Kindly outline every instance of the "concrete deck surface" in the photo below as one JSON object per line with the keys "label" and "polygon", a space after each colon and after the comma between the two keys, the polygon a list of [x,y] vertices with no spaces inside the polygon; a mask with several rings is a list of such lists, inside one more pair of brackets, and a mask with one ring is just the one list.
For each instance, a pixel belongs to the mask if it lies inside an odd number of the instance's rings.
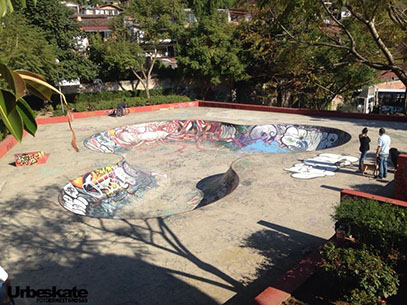
{"label": "concrete deck surface", "polygon": [[[89,290],[88,304],[224,304],[244,304],[287,270],[315,247],[333,234],[333,223],[330,216],[339,200],[339,190],[349,188],[384,195],[392,195],[392,171],[384,183],[356,173],[357,167],[341,168],[335,176],[308,180],[295,180],[284,169],[303,159],[325,152],[358,156],[358,135],[363,127],[368,127],[372,142],[369,157],[373,160],[379,127],[385,127],[392,140],[392,147],[407,151],[407,123],[326,118],[287,114],[237,110],[202,108],[187,108],[131,114],[121,118],[99,117],[75,120],[74,124],[81,152],[76,154],[70,145],[70,134],[67,123],[40,125],[36,138],[27,136],[0,160],[0,263],[9,273],[14,285],[44,289],[54,286],[65,289],[75,287]],[[234,165],[241,181],[233,193],[216,202],[197,210],[162,218],[122,220],[88,218],[72,214],[60,206],[57,199],[61,188],[74,178],[93,169],[119,162],[117,155],[95,153],[84,148],[81,141],[91,135],[109,128],[130,124],[171,119],[183,120],[195,118],[239,124],[265,124],[290,123],[338,128],[352,134],[352,140],[343,146],[318,152],[283,154],[265,154],[241,155],[230,153],[211,159],[211,152],[192,163],[194,176],[200,179],[227,171],[233,161],[240,158]],[[39,150],[51,153],[46,164],[17,168],[11,165],[13,154]],[[161,154],[158,162],[168,169],[177,165],[177,154]],[[144,154],[142,159],[132,158],[132,162],[146,168],[155,162]],[[32,299],[16,298],[16,304],[32,304]]]}

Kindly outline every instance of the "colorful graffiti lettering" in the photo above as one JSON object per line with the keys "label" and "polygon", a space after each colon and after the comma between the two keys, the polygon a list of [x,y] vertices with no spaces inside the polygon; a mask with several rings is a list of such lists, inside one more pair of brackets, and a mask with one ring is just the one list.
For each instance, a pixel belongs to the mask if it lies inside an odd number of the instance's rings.
{"label": "colorful graffiti lettering", "polygon": [[200,120],[174,120],[137,124],[108,130],[97,134],[85,139],[84,144],[89,149],[107,153],[113,153],[132,149],[142,145],[181,141],[186,142],[193,142],[201,150],[204,143],[210,143],[214,146],[223,147],[236,151],[275,153],[319,150],[344,144],[350,140],[350,135],[345,132],[332,128],[308,126],[275,124],[271,125],[238,125],[219,122]]}
{"label": "colorful graffiti lettering", "polygon": [[59,200],[61,205],[72,212],[82,215],[114,218],[115,212],[129,202],[128,197],[133,196],[142,197],[144,192],[156,186],[155,178],[150,174],[133,167],[125,161],[122,161],[114,165],[95,170],[77,178],[65,185],[61,192]]}
{"label": "colorful graffiti lettering", "polygon": [[38,152],[33,152],[17,154],[14,155],[15,160],[15,164],[17,167],[24,166],[39,164],[41,164],[45,163],[49,155],[50,154],[46,154],[42,151],[36,151]]}

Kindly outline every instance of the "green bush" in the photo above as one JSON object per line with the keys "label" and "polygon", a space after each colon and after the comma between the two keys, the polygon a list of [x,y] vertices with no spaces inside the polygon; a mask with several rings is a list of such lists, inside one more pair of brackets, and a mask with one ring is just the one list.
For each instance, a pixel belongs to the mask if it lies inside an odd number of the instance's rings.
{"label": "green bush", "polygon": [[[155,96],[159,96],[164,95],[164,90],[160,89],[155,89],[151,90],[150,88],[150,98],[154,97]],[[147,98],[146,96],[146,92],[143,90],[137,90],[134,95],[138,97]]]}
{"label": "green bush", "polygon": [[377,304],[381,300],[397,293],[397,289],[399,285],[397,274],[389,265],[384,262],[380,256],[369,251],[365,246],[360,249],[348,248],[338,248],[332,243],[327,243],[321,251],[322,257],[322,263],[320,267],[330,281],[335,284],[335,288],[350,304],[355,305]]}
{"label": "green bush", "polygon": [[79,94],[75,97],[74,101],[75,105],[77,103],[94,103],[107,100],[122,99],[130,97],[134,95],[135,94],[130,91],[106,91],[102,92],[93,92],[87,93],[89,92]]}
{"label": "green bush", "polygon": [[350,225],[351,234],[359,242],[365,244],[370,245],[384,253],[390,253],[395,250],[403,254],[407,254],[407,210],[402,207],[385,203],[380,203],[376,201],[359,199],[355,198],[342,201],[335,209],[334,220]]}
{"label": "green bush", "polygon": [[[126,99],[126,100],[130,98],[135,97],[146,99],[146,94],[144,90],[137,90],[135,91],[114,91],[92,92],[88,92],[82,93],[75,95],[74,100],[73,98],[73,103],[92,103],[109,100],[121,100]],[[158,96],[164,96],[164,90],[160,89],[154,89],[150,91],[150,97],[152,98]]]}
{"label": "green bush", "polygon": [[[153,96],[148,100],[142,97],[135,97],[128,96],[128,93],[121,96],[112,93],[108,94],[110,92],[102,92],[100,93],[91,93],[93,94],[86,93],[84,97],[78,96],[74,103],[68,103],[73,112],[78,112],[98,110],[112,109],[116,108],[119,103],[125,100],[126,104],[130,107],[164,104],[177,103],[191,100],[185,96],[170,95],[164,96],[156,95],[158,96]],[[62,115],[61,107],[60,104],[56,104],[54,112],[54,115]]]}

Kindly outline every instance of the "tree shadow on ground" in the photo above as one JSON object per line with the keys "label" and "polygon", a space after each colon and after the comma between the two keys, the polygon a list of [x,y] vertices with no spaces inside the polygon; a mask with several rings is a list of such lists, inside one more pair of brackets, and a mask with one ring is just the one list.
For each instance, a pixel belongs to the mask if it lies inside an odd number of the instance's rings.
{"label": "tree shadow on ground", "polygon": [[[13,285],[30,286],[36,289],[49,288],[56,285],[64,289],[75,287],[87,289],[89,293],[88,305],[107,304],[217,304],[216,301],[189,283],[201,282],[205,286],[216,286],[236,293],[243,289],[242,285],[216,267],[202,260],[186,247],[163,218],[142,220],[114,220],[94,219],[75,215],[56,205],[57,198],[60,191],[59,186],[53,185],[42,189],[29,198],[20,197],[0,202],[0,219],[2,219],[0,234],[0,257],[2,266],[8,271]],[[202,272],[192,273],[185,271],[185,266],[191,264],[208,274],[201,277]],[[162,264],[162,258],[176,261],[176,264]],[[18,299],[16,304],[32,304],[26,299]],[[153,248],[158,255],[157,264],[153,263],[156,258],[152,253]]]}
{"label": "tree shadow on ground", "polygon": [[263,229],[257,231],[244,240],[241,246],[246,248],[250,248],[257,252],[264,257],[264,261],[257,269],[257,279],[246,284],[244,291],[238,293],[224,304],[228,305],[249,304],[253,298],[269,286],[271,286],[286,272],[297,264],[301,259],[309,254],[316,248],[325,242],[326,240],[309,234],[278,225],[276,224],[261,220],[258,223]]}
{"label": "tree shadow on ground", "polygon": [[[72,256],[69,261],[59,262],[44,260],[38,257],[33,264],[25,267],[22,271],[15,273],[9,270],[12,275],[12,288],[14,292],[17,285],[24,289],[27,285],[34,289],[50,289],[55,286],[59,289],[86,289],[88,293],[87,302],[84,304],[93,305],[107,304],[118,305],[167,304],[188,305],[193,304],[214,305],[219,303],[203,292],[180,279],[175,276],[172,271],[146,262],[140,258],[110,254],[106,255],[94,253],[86,257]],[[13,299],[16,304],[20,305],[37,303],[35,298],[24,298],[18,297]]]}

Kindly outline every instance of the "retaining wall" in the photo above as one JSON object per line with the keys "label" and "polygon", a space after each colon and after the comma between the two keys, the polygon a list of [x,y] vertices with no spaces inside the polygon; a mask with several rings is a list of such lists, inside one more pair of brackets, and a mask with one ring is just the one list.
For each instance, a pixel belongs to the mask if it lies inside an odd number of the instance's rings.
{"label": "retaining wall", "polygon": [[394,197],[399,200],[407,201],[407,154],[400,154],[398,158],[398,163],[397,170],[395,174],[395,193]]}

